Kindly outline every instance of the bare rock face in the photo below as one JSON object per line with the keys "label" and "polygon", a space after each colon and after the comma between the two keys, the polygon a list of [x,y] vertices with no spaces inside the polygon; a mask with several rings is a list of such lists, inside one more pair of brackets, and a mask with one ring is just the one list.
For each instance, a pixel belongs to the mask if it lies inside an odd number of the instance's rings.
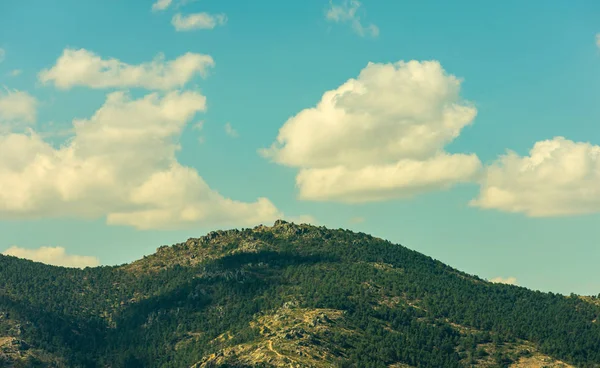
{"label": "bare rock face", "polygon": [[273,226],[276,227],[281,226],[285,226],[283,225],[289,224],[289,223],[281,219],[277,219],[279,220],[276,220]]}
{"label": "bare rock face", "polygon": [[[336,322],[344,319],[344,312],[331,309],[310,309],[298,307],[298,300],[291,300],[283,304],[281,308],[259,314],[251,323],[260,333],[255,341],[227,347],[204,358],[192,367],[197,368],[205,368],[223,366],[233,367],[242,366],[296,367],[328,367],[339,366],[342,360],[336,346],[327,342],[326,335],[333,330],[342,335],[350,335],[358,332],[336,328]],[[324,321],[316,324],[316,320]]]}
{"label": "bare rock face", "polygon": [[283,220],[277,220],[274,224],[272,230],[275,234],[280,234],[284,236],[295,236],[304,234],[308,231],[308,227],[305,225],[299,225],[292,223],[287,222]]}

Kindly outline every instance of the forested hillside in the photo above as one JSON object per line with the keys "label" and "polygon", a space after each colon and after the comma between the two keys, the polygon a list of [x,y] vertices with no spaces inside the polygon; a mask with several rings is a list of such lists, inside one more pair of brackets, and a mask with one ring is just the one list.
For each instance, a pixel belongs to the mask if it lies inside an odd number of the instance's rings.
{"label": "forested hillside", "polygon": [[274,366],[319,367],[419,367],[510,366],[532,367],[555,366],[600,367],[600,332],[598,299],[538,292],[515,286],[491,283],[461,272],[407,248],[360,233],[277,221],[273,227],[259,226],[253,229],[220,231],[176,245],[160,247],[155,254],[124,266],[75,269],[50,266],[0,255],[0,366],[113,367],[270,367]]}

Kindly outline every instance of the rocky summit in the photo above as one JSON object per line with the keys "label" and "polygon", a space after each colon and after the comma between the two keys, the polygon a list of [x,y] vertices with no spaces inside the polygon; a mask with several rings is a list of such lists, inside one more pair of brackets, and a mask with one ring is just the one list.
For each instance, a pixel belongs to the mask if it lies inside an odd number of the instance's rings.
{"label": "rocky summit", "polygon": [[52,266],[0,255],[0,366],[17,367],[483,367],[600,367],[600,308],[597,297],[566,296],[529,290],[518,286],[491,283],[460,271],[412,250],[366,234],[278,221],[271,227],[261,225],[251,229],[217,231],[170,246],[160,246],[154,254],[122,266],[75,269]]}

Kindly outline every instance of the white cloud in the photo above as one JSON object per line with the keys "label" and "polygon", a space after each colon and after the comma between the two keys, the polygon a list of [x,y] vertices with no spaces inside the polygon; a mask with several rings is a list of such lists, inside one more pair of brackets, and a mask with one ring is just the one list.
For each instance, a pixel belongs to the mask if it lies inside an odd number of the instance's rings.
{"label": "white cloud", "polygon": [[165,10],[172,4],[172,0],[157,0],[152,6],[152,11],[160,11]]}
{"label": "white cloud", "polygon": [[517,279],[514,277],[509,277],[505,278],[501,277],[495,277],[489,280],[489,281],[493,283],[499,283],[513,285],[517,285]]}
{"label": "white cloud", "polygon": [[22,70],[20,69],[15,69],[13,70],[8,74],[13,77],[19,76],[22,72]]}
{"label": "white cloud", "polygon": [[51,265],[77,268],[94,267],[98,266],[99,262],[98,258],[89,256],[70,255],[66,253],[65,248],[61,247],[41,247],[37,249],[27,249],[13,246],[2,253],[2,254],[30,260]]}
{"label": "white cloud", "polygon": [[175,14],[172,19],[172,23],[176,30],[177,31],[188,31],[200,29],[213,29],[217,26],[226,24],[227,18],[225,14],[215,14],[215,15],[204,12],[198,13],[183,15],[180,13]]}
{"label": "white cloud", "polygon": [[600,49],[600,33],[599,33],[597,34],[596,35],[596,43],[597,47],[599,47]]}
{"label": "white cloud", "polygon": [[227,135],[234,138],[239,136],[238,132],[232,127],[230,123],[226,123],[224,127],[224,129]]}
{"label": "white cloud", "polygon": [[343,0],[341,4],[337,5],[330,0],[329,7],[326,12],[326,20],[338,23],[350,23],[350,24],[355,32],[362,37],[369,35],[376,38],[379,34],[379,29],[376,25],[372,24],[365,26],[361,21],[360,17],[357,13],[362,4],[357,0]]}
{"label": "white cloud", "polygon": [[4,93],[0,92],[0,124],[21,123],[34,123],[36,119],[38,102],[35,98],[26,92],[15,90],[10,90],[6,89]]}
{"label": "white cloud", "polygon": [[92,88],[131,87],[140,87],[155,90],[167,90],[182,87],[197,75],[205,76],[208,68],[214,66],[214,62],[211,56],[189,52],[173,60],[166,61],[163,54],[159,54],[153,61],[136,65],[131,65],[114,58],[104,59],[92,52],[84,49],[65,49],[53,67],[39,72],[39,80],[44,83],[53,83],[59,89],[69,89],[75,86],[84,86]]}
{"label": "white cloud", "polygon": [[496,209],[509,212],[520,212],[532,217],[541,217],[583,214],[600,212],[600,147],[587,143],[570,141],[562,137],[556,137],[550,140],[536,142],[530,151],[528,156],[522,157],[511,150],[486,169],[486,173],[482,181],[479,197],[471,202],[473,206],[489,209]]}
{"label": "white cloud", "polygon": [[225,198],[210,188],[194,169],[183,166],[177,162],[176,153],[179,149],[177,139],[196,113],[205,110],[205,97],[195,92],[172,91],[163,96],[153,93],[138,99],[132,99],[124,92],[109,93],[104,104],[90,119],[73,121],[74,136],[57,150],[35,133],[0,135],[0,218],[32,218],[65,216],[94,218],[106,216],[108,224],[132,226],[141,229],[157,228],[162,229],[191,227],[205,224],[232,225],[253,224],[278,218],[282,215],[267,198],[259,198],[256,202],[246,203]]}
{"label": "white cloud", "polygon": [[445,72],[437,61],[410,61],[391,64],[369,63],[361,72],[358,78],[349,80],[338,88],[325,93],[316,107],[306,109],[289,119],[280,130],[276,142],[268,149],[260,150],[261,154],[280,164],[300,168],[296,181],[300,188],[300,199],[347,202],[363,202],[408,197],[422,192],[446,188],[456,183],[472,181],[479,171],[481,163],[475,154],[449,154],[442,149],[460,134],[461,129],[470,124],[476,115],[476,109],[459,98],[461,81]]}

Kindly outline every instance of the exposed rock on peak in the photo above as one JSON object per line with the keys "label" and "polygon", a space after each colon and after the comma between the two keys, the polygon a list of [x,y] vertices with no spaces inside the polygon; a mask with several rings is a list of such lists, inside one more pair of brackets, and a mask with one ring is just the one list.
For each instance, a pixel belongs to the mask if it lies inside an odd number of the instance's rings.
{"label": "exposed rock on peak", "polygon": [[276,220],[273,226],[275,227],[282,226],[287,224],[289,223],[281,219],[277,219],[279,220]]}

